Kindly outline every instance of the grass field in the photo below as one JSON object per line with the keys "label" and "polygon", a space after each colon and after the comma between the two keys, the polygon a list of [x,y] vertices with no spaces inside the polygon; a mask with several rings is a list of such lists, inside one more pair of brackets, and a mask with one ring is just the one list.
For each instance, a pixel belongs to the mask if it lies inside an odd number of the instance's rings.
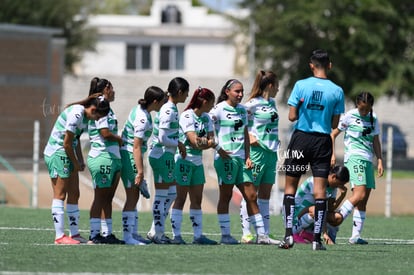
{"label": "grass field", "polygon": [[[139,274],[314,274],[414,274],[414,216],[406,216],[389,218],[368,216],[364,230],[364,237],[369,241],[369,245],[355,246],[345,244],[351,231],[351,219],[346,220],[338,234],[338,244],[328,247],[328,251],[312,251],[310,245],[296,245],[291,250],[281,250],[274,246],[252,245],[236,245],[232,246],[160,245],[135,246],[117,245],[94,245],[58,246],[53,244],[54,232],[49,209],[31,209],[0,207],[0,274],[43,273],[98,273]],[[207,236],[216,240],[220,238],[216,214],[204,215],[204,231]],[[151,213],[140,213],[140,233],[145,234],[149,227],[151,220]],[[272,216],[271,225],[273,235],[282,236],[282,222],[280,216]],[[191,244],[192,237],[188,215],[185,215],[183,223],[184,239]],[[114,232],[118,237],[122,237],[121,226],[121,212],[114,212]],[[88,212],[81,211],[81,233],[86,237],[88,233]],[[235,237],[240,237],[240,229],[237,214],[232,217],[232,232]],[[169,222],[165,228],[170,228]]]}

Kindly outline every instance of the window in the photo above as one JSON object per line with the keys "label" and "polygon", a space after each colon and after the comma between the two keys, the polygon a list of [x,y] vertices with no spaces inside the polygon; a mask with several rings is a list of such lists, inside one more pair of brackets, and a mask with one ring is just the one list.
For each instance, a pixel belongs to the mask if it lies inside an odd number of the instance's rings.
{"label": "window", "polygon": [[181,13],[177,6],[173,5],[167,5],[162,11],[161,18],[161,22],[164,24],[172,23],[181,24]]}
{"label": "window", "polygon": [[160,70],[184,70],[184,46],[161,46],[160,51]]}
{"label": "window", "polygon": [[149,45],[127,45],[127,58],[126,62],[127,70],[147,70],[151,69],[151,46]]}

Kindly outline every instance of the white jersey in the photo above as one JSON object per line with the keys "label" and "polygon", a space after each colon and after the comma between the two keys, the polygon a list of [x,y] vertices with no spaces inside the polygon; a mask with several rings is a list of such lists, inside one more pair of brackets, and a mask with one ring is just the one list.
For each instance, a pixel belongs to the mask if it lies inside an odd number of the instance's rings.
{"label": "white jersey", "polygon": [[[178,110],[175,104],[171,101],[167,101],[161,108],[157,114],[154,121],[153,137],[151,146],[149,154],[149,157],[159,159],[165,152],[169,152],[175,154],[178,145],[179,127],[179,115]],[[162,142],[159,130],[163,128],[164,134],[165,132],[167,138],[175,144],[175,146],[165,146]]]}
{"label": "white jersey", "polygon": [[249,131],[257,140],[261,147],[272,152],[276,152],[278,148],[279,142],[278,130],[279,118],[275,101],[272,97],[267,100],[262,97],[256,97],[258,98],[253,98],[244,104],[246,108],[248,113],[249,125]]}
{"label": "white jersey", "polygon": [[373,121],[371,122],[370,113],[366,116],[361,116],[357,108],[356,108],[349,111],[343,115],[340,119],[338,126],[338,130],[344,131],[344,137],[345,153],[344,160],[346,163],[350,156],[355,157],[366,160],[372,162],[374,153],[373,144],[374,136],[380,134],[379,128],[379,124],[376,116],[373,112]]}
{"label": "white jersey", "polygon": [[110,153],[114,158],[119,159],[121,158],[120,153],[119,143],[116,141],[105,140],[100,133],[100,129],[108,129],[112,134],[117,135],[118,133],[118,124],[117,119],[112,109],[111,108],[107,116],[103,117],[96,121],[89,121],[88,129],[89,137],[90,135],[91,148],[89,152],[89,156],[94,158],[100,155],[101,153],[106,152]]}
{"label": "white jersey", "polygon": [[[295,216],[297,216],[304,208],[315,205],[314,192],[314,184],[313,177],[309,177],[299,186],[296,192],[295,197]],[[333,188],[328,186],[326,189],[326,199],[332,199],[332,198],[336,199],[337,193],[337,188]]]}
{"label": "white jersey", "polygon": [[[185,145],[187,154],[185,160],[187,160],[198,166],[202,164],[202,150],[193,148],[187,138],[186,133],[190,132],[194,132],[199,137],[207,137],[209,132],[213,132],[214,128],[211,120],[208,114],[204,113],[199,117],[195,114],[193,109],[189,109],[181,113],[179,123],[180,127],[179,136],[180,141]],[[181,158],[181,154],[177,153],[176,155],[176,159]]]}
{"label": "white jersey", "polygon": [[84,111],[84,106],[77,104],[70,106],[63,111],[58,117],[55,123],[50,136],[47,144],[44,150],[44,155],[48,156],[52,156],[55,152],[60,151],[64,152],[63,141],[67,130],[75,134],[75,139],[73,144],[75,149],[77,143],[77,139],[87,128],[88,119],[86,117]]}
{"label": "white jersey", "polygon": [[[218,103],[210,112],[210,115],[214,123],[217,140],[219,145],[226,151],[230,152],[232,156],[239,157],[244,160],[245,158],[245,138],[244,129],[248,126],[247,111],[243,105],[239,104],[235,107],[231,106],[225,101]],[[216,159],[220,156],[216,153]]]}
{"label": "white jersey", "polygon": [[144,153],[147,151],[147,142],[150,137],[152,133],[152,119],[150,114],[144,108],[143,110],[139,104],[132,109],[130,113],[123,129],[122,136],[123,141],[124,145],[122,146],[121,150],[125,150],[132,153],[134,144],[134,138],[138,138],[142,140],[141,152]]}

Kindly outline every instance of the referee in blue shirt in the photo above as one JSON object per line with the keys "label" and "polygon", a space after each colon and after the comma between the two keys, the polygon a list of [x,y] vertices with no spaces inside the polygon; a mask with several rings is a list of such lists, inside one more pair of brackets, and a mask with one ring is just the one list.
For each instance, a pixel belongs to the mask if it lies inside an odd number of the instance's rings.
{"label": "referee in blue shirt", "polygon": [[314,180],[315,214],[313,250],[323,250],[327,249],[322,245],[321,238],[322,228],[326,213],[326,183],[330,168],[330,163],[332,152],[332,141],[330,136],[331,130],[337,127],[340,116],[344,111],[344,96],[343,89],[327,78],[327,73],[332,67],[327,51],[319,49],[312,51],[309,65],[313,76],[296,82],[288,100],[289,110],[289,120],[293,122],[297,120],[294,132],[289,143],[283,169],[286,173],[285,184],[285,190],[283,202],[285,235],[278,248],[288,249],[294,245],[292,229],[295,204],[295,195],[301,175],[305,173],[310,166]]}

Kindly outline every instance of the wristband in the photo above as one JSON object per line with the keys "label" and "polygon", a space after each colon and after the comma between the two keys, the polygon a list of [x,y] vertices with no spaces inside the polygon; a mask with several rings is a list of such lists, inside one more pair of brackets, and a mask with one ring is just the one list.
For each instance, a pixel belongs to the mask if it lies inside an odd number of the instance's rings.
{"label": "wristband", "polygon": [[213,148],[217,151],[219,151],[221,148],[222,147],[218,144]]}

